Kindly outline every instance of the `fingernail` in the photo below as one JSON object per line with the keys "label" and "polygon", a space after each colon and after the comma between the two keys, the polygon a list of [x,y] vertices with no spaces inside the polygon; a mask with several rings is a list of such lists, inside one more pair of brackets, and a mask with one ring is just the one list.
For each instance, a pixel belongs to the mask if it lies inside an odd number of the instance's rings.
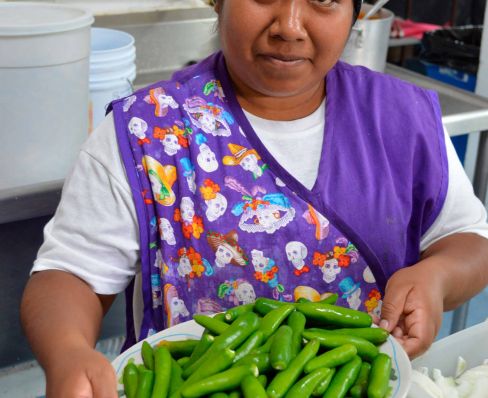
{"label": "fingernail", "polygon": [[382,319],[379,324],[379,327],[384,328],[382,329],[388,330],[389,324],[388,320],[384,319]]}

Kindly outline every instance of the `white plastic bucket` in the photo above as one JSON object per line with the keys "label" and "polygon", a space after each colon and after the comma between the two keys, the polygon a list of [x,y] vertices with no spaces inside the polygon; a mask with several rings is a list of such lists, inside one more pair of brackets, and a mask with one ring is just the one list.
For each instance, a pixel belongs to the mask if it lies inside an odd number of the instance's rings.
{"label": "white plastic bucket", "polygon": [[90,42],[90,26],[93,22],[93,16],[85,10],[59,5],[40,3],[0,2],[0,190],[63,179],[71,167],[88,132],[88,108],[89,90],[88,85]]}
{"label": "white plastic bucket", "polygon": [[90,85],[91,113],[90,128],[93,129],[103,120],[107,106],[111,101],[131,94],[132,90],[132,85],[136,76],[136,63],[135,65],[136,52],[134,44],[134,38],[129,34],[125,32],[111,29],[99,28],[92,28],[90,64],[90,75],[89,79]]}

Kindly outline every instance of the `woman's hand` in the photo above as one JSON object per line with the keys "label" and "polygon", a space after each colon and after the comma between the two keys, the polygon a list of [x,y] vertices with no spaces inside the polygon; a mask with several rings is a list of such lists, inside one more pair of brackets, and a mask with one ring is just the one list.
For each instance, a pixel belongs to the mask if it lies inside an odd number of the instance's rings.
{"label": "woman's hand", "polygon": [[433,342],[440,328],[442,321],[444,293],[442,279],[434,271],[435,267],[431,267],[428,260],[424,260],[413,266],[399,270],[388,281],[383,302],[380,326],[391,332],[401,344],[411,359],[427,350]]}
{"label": "woman's hand", "polygon": [[58,360],[54,366],[46,370],[46,392],[47,398],[117,398],[117,384],[115,372],[109,361],[100,353],[89,347],[85,348],[77,348],[67,351],[63,357],[65,360]]}

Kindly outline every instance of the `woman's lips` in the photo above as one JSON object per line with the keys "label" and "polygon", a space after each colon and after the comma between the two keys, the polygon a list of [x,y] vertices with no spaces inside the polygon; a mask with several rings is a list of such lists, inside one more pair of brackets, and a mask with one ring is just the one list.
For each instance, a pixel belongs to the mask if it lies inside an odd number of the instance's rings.
{"label": "woman's lips", "polygon": [[292,55],[276,54],[262,54],[261,57],[266,61],[278,66],[283,66],[287,67],[294,66],[298,66],[305,62],[306,58],[299,56]]}

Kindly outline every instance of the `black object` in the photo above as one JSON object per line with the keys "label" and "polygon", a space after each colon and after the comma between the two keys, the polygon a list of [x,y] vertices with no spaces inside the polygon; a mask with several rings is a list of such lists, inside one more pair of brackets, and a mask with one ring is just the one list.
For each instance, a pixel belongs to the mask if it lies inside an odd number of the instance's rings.
{"label": "black object", "polygon": [[483,26],[471,26],[457,27],[446,29],[441,29],[434,31],[425,33],[422,40],[423,49],[419,57],[425,61],[445,66],[472,74],[476,74],[478,70],[480,53],[480,49],[483,30]]}

